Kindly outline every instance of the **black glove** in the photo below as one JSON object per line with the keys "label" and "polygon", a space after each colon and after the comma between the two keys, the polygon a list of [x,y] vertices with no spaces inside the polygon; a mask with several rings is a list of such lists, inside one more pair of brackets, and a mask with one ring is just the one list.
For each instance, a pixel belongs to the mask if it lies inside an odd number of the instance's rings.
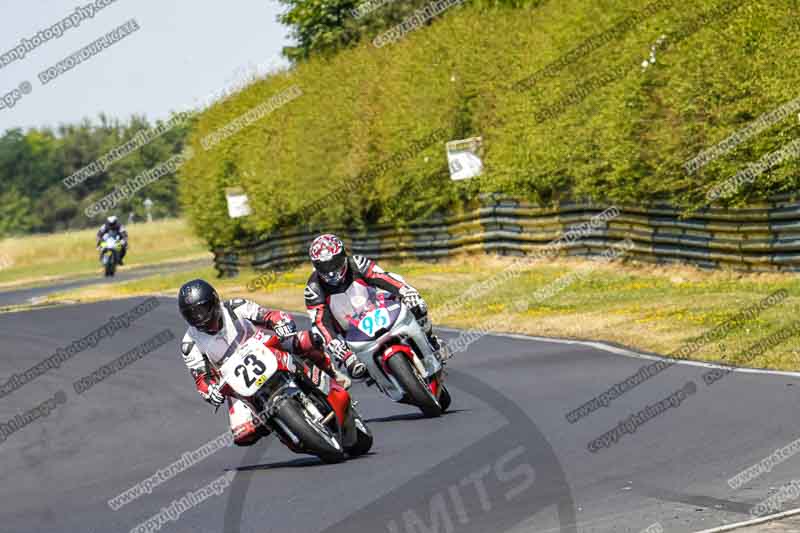
{"label": "black glove", "polygon": [[351,378],[356,380],[363,379],[367,374],[367,368],[357,357],[352,351],[348,351],[348,355],[344,359],[345,366]]}

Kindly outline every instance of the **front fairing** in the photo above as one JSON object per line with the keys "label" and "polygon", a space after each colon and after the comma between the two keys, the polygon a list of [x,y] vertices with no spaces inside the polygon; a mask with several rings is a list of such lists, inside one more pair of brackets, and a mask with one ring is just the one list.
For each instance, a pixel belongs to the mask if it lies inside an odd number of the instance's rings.
{"label": "front fairing", "polygon": [[[329,307],[334,318],[343,331],[347,332],[353,329],[359,330],[358,326],[365,316],[381,307],[388,308],[394,303],[399,303],[391,293],[365,284],[361,280],[356,280],[343,292],[331,295],[329,301]],[[391,322],[395,320],[399,314],[399,309],[395,307],[391,311]],[[377,332],[377,328],[370,332],[373,338]],[[366,340],[362,337],[357,340]]]}
{"label": "front fairing", "polygon": [[422,329],[409,309],[403,303],[398,303],[399,309],[391,328],[379,333],[376,337],[361,341],[348,339],[348,344],[361,362],[367,366],[370,375],[378,387],[394,401],[399,401],[404,397],[404,392],[394,378],[384,373],[381,360],[384,349],[390,344],[405,344],[411,348],[419,365],[424,369],[423,374],[425,378],[430,378],[442,370],[442,364],[433,352]]}

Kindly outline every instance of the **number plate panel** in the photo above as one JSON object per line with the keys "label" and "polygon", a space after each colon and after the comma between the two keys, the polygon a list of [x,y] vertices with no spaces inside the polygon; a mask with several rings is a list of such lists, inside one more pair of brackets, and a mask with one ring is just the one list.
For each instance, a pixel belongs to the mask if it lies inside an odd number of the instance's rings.
{"label": "number plate panel", "polygon": [[224,381],[240,396],[249,397],[254,395],[278,369],[278,363],[273,353],[258,340],[253,338],[240,347],[220,368],[220,372]]}
{"label": "number plate panel", "polygon": [[390,324],[390,315],[386,307],[381,306],[367,313],[359,322],[357,326],[360,331],[371,337],[378,331]]}

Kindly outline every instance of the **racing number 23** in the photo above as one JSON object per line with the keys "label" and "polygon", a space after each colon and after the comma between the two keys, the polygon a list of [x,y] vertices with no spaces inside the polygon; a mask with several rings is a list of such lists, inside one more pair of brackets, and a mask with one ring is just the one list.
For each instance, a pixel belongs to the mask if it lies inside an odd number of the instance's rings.
{"label": "racing number 23", "polygon": [[252,354],[248,354],[243,360],[245,364],[240,364],[235,368],[234,372],[237,377],[242,376],[247,387],[252,387],[256,380],[256,378],[249,375],[248,370],[251,370],[256,377],[264,374],[266,370],[266,366]]}

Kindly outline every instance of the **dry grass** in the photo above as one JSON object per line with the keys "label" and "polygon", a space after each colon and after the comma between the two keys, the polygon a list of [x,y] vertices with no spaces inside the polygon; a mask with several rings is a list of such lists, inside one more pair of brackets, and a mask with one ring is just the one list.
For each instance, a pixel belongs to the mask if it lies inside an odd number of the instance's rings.
{"label": "dry grass", "polygon": [[[94,274],[101,271],[95,246],[96,229],[0,240],[0,287],[42,282],[67,277]],[[192,234],[185,221],[176,219],[127,226],[130,246],[125,266],[138,266],[211,257],[204,243]]]}

